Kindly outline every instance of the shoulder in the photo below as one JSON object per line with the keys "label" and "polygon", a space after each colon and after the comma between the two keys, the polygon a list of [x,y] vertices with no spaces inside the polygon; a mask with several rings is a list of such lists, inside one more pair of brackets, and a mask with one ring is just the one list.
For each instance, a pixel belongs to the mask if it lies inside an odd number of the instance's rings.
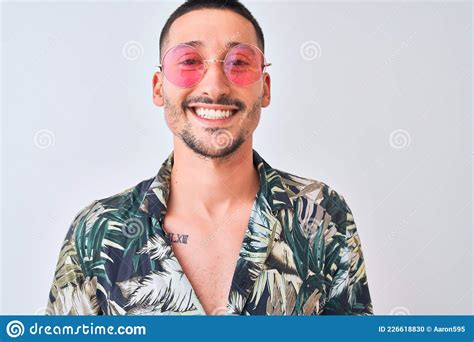
{"label": "shoulder", "polygon": [[353,218],[351,210],[344,196],[338,191],[323,181],[299,176],[280,170],[274,170],[280,175],[282,183],[293,203],[293,207],[299,218],[319,222],[326,219],[328,226],[335,225],[339,231],[345,233],[348,225]]}
{"label": "shoulder", "polygon": [[75,218],[85,219],[91,222],[101,218],[106,218],[110,216],[105,214],[115,212],[126,213],[136,211],[140,205],[147,190],[154,180],[154,176],[153,178],[146,179],[135,185],[127,188],[115,194],[95,200],[91,203],[81,209]]}
{"label": "shoulder", "polygon": [[147,190],[154,178],[150,178],[113,195],[103,198],[95,200],[83,207],[76,214],[71,225],[66,238],[74,241],[77,252],[82,262],[86,263],[95,259],[103,252],[105,247],[122,249],[124,242],[131,230],[144,225],[137,225],[140,216],[137,212],[141,202]]}

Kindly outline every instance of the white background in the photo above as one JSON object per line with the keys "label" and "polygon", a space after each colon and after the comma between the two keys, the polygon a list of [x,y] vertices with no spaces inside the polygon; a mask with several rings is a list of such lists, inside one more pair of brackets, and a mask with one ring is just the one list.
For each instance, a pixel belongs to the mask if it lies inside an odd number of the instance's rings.
{"label": "white background", "polygon": [[[325,182],[345,197],[352,211],[360,234],[375,314],[472,314],[473,293],[472,214],[472,50],[472,10],[470,2],[278,2],[244,1],[263,28],[272,81],[272,104],[264,110],[255,137],[255,148],[272,167]],[[108,197],[153,176],[172,149],[171,136],[163,119],[163,109],[151,104],[151,82],[158,56],[158,36],[165,21],[180,2],[7,2],[2,4],[1,210],[1,297],[0,314],[32,314],[44,312],[61,243],[75,214],[93,200]]]}

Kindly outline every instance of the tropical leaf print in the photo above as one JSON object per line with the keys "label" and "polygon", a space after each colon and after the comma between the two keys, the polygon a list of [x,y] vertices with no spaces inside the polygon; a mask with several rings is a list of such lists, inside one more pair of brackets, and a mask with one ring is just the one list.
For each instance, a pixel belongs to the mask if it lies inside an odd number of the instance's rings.
{"label": "tropical leaf print", "polygon": [[[371,315],[373,312],[360,236],[351,211],[344,198],[325,183],[293,175],[273,168],[264,161],[257,152],[253,151],[254,164],[260,179],[260,188],[254,200],[248,225],[237,260],[226,306],[221,308],[220,313],[229,315]],[[143,181],[115,195],[95,201],[79,212],[70,226],[60,252],[49,296],[47,314],[79,315],[202,315],[206,314],[193,288],[174,253],[163,228],[170,188],[173,152],[161,165],[155,177]]]}

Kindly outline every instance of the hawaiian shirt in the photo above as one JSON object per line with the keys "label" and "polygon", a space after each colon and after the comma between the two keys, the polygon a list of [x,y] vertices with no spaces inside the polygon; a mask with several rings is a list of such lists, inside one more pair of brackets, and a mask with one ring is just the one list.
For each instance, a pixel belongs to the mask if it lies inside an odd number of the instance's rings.
{"label": "hawaiian shirt", "polygon": [[[259,174],[260,186],[254,201],[248,225],[236,263],[227,303],[218,314],[227,315],[372,315],[373,311],[360,239],[352,213],[343,197],[323,182],[299,177],[273,168],[253,149],[253,162]],[[169,195],[173,155],[172,151],[155,177],[143,181],[118,194],[94,201],[77,213],[67,233],[60,252],[46,310],[46,315],[207,315],[171,247],[169,236],[162,228]]]}

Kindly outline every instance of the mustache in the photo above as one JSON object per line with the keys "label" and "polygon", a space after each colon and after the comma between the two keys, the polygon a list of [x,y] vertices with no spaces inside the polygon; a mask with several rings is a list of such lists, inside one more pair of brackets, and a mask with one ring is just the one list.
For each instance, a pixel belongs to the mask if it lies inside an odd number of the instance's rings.
{"label": "mustache", "polygon": [[187,99],[182,103],[183,109],[184,110],[189,106],[192,104],[197,103],[213,104],[220,105],[235,106],[240,110],[245,110],[246,106],[245,105],[242,101],[235,99],[233,99],[228,96],[225,95],[220,97],[215,101],[208,97],[201,96],[191,97]]}

